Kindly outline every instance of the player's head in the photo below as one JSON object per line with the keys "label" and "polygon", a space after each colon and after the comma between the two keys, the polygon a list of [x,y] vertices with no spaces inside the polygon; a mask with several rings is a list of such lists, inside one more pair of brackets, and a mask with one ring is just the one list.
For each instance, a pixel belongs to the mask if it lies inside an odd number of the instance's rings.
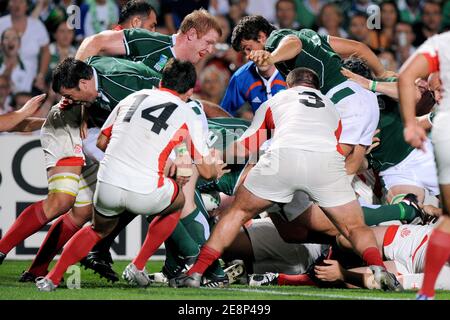
{"label": "player's head", "polygon": [[343,67],[346,69],[350,70],[350,71],[363,77],[370,80],[373,80],[373,76],[371,71],[367,64],[361,59],[355,57],[351,57],[349,58],[344,60],[343,63]]}
{"label": "player's head", "polygon": [[93,102],[98,96],[94,77],[93,68],[84,62],[73,58],[65,58],[55,69],[53,73],[52,90],[71,100],[81,102]]}
{"label": "player's head", "polygon": [[179,59],[185,60],[195,64],[201,59],[214,51],[214,47],[218,40],[222,34],[222,30],[219,23],[216,18],[203,9],[199,10],[196,10],[186,16],[181,23],[179,30],[179,34],[182,38],[182,42],[175,42],[175,50]]}
{"label": "player's head", "polygon": [[143,0],[133,0],[127,2],[122,8],[119,18],[118,24],[126,29],[131,28],[141,28],[146,29],[150,31],[155,32],[157,23],[157,18],[155,10],[150,4]]}
{"label": "player's head", "polygon": [[253,15],[242,18],[233,30],[232,35],[232,40],[231,40],[233,48],[237,51],[243,51],[247,56],[251,50],[263,50],[267,40],[269,36],[276,28],[271,24],[262,16],[257,16]]}
{"label": "player's head", "polygon": [[172,58],[165,66],[162,72],[162,76],[161,80],[160,85],[163,88],[169,89],[178,93],[181,99],[186,101],[193,93],[193,89],[195,85],[197,79],[195,67],[192,63],[185,61],[181,61],[177,59]]}
{"label": "player's head", "polygon": [[319,77],[316,72],[308,68],[299,67],[293,70],[287,75],[286,82],[289,89],[296,86],[305,86],[310,87],[315,89],[319,89],[320,87]]}

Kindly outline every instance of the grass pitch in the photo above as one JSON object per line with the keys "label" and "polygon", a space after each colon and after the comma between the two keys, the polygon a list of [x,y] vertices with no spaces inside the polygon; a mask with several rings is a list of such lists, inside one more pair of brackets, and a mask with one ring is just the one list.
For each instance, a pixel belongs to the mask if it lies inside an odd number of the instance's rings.
{"label": "grass pitch", "polygon": [[[54,292],[46,293],[38,292],[33,283],[18,283],[20,273],[30,265],[30,261],[16,261],[6,260],[0,267],[0,300],[7,300],[409,300],[415,298],[415,291],[409,291],[398,293],[391,293],[358,289],[322,289],[313,287],[277,286],[260,287],[258,288],[240,285],[233,285],[225,289],[215,289],[201,288],[197,289],[185,288],[171,288],[161,285],[154,285],[144,289],[130,287],[124,280],[112,284],[96,275],[90,270],[81,270],[81,289],[67,289],[64,284]],[[149,273],[161,271],[162,261],[152,261],[147,264],[147,269]],[[120,275],[129,261],[116,261],[113,269]],[[436,300],[450,300],[450,291],[437,291]],[[65,277],[70,276],[66,273]]]}

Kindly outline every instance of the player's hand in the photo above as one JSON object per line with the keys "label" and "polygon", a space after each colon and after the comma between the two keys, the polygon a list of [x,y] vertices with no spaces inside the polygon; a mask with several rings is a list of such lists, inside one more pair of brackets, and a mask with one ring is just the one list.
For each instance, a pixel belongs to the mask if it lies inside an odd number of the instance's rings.
{"label": "player's hand", "polygon": [[46,98],[47,94],[43,94],[36,96],[28,100],[25,104],[19,111],[25,114],[26,116],[27,117],[33,115],[44,102]]}
{"label": "player's hand", "polygon": [[324,265],[316,265],[314,269],[317,278],[321,280],[322,281],[332,282],[337,281],[344,281],[344,276],[342,271],[342,267],[340,265],[337,260],[325,260],[323,261]]}
{"label": "player's hand", "polygon": [[357,83],[367,90],[370,90],[369,86],[370,84],[370,80],[360,75],[356,74],[349,70],[344,68],[341,68],[341,73],[350,80],[351,80]]}
{"label": "player's hand", "polygon": [[271,53],[267,51],[263,50],[252,50],[248,56],[248,59],[254,62],[259,66],[265,66],[272,65],[274,64]]}
{"label": "player's hand", "polygon": [[377,129],[374,134],[373,138],[372,139],[372,144],[367,149],[365,154],[367,155],[371,153],[373,149],[374,149],[379,146],[381,141],[379,137],[376,137],[377,134],[380,133],[380,129]]}
{"label": "player's hand", "polygon": [[425,142],[427,138],[425,130],[415,122],[404,127],[404,138],[407,143],[414,147],[423,150],[425,153],[425,147],[424,142]]}

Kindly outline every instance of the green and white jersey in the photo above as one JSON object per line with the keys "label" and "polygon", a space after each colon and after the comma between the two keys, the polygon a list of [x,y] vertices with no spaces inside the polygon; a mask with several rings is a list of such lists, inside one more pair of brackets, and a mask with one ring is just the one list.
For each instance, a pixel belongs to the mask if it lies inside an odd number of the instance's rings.
{"label": "green and white jersey", "polygon": [[267,41],[265,47],[267,51],[272,52],[277,48],[284,37],[293,35],[302,41],[302,51],[294,58],[290,60],[281,62],[276,64],[277,69],[286,77],[290,71],[298,67],[305,67],[313,70],[318,74],[320,82],[320,90],[324,95],[332,88],[348,80],[341,74],[342,61],[340,57],[330,46],[326,37],[321,36],[314,31],[309,29],[304,29],[298,31],[287,29],[280,29],[272,32]]}
{"label": "green and white jersey", "polygon": [[[224,150],[232,143],[242,135],[249,126],[251,122],[237,118],[213,118],[208,120],[208,126],[209,130],[208,137],[208,147],[220,150]],[[245,163],[243,164],[235,164],[227,166],[232,170],[230,172],[222,176],[219,180],[211,181],[207,181],[199,178],[197,182],[197,191],[198,189],[201,193],[215,191],[222,192],[228,195],[233,195],[237,184],[240,178],[242,172],[246,165]]]}
{"label": "green and white jersey", "polygon": [[172,49],[174,45],[173,40],[173,36],[164,35],[159,33],[153,32],[143,29],[124,29],[124,43],[127,57],[134,61],[141,61],[156,72],[160,73],[170,58],[174,57]]}
{"label": "green and white jersey", "polygon": [[380,118],[378,126],[380,133],[376,136],[380,138],[380,145],[372,150],[370,154],[367,157],[370,164],[376,171],[383,171],[391,167],[396,165],[405,159],[405,158],[415,149],[404,141],[403,134],[404,129],[399,109],[399,104],[394,100],[384,95],[378,97],[380,106]]}
{"label": "green and white jersey", "polygon": [[99,93],[99,97],[87,110],[92,121],[91,125],[101,127],[118,102],[134,92],[144,89],[151,89],[159,86],[161,75],[149,68],[141,62],[134,62],[129,60],[111,57],[97,56],[89,58],[86,62],[95,70],[94,75],[96,78],[97,89]]}

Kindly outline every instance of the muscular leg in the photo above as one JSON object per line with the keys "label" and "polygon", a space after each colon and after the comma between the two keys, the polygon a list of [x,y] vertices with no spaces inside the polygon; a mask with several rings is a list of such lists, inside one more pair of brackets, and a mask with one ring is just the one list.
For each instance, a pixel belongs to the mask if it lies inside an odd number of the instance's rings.
{"label": "muscular leg", "polygon": [[424,278],[422,287],[419,293],[427,296],[428,297],[434,297],[436,281],[440,271],[445,263],[450,260],[450,188],[450,184],[445,185],[440,185],[441,196],[444,207],[444,213],[430,237],[429,243],[427,249],[425,259]]}
{"label": "muscular leg", "polygon": [[46,277],[52,281],[54,285],[59,285],[60,282],[63,275],[69,266],[78,262],[87,255],[94,245],[102,238],[108,235],[114,228],[118,220],[117,218],[107,218],[102,216],[95,212],[93,225],[84,227],[77,232],[69,241],[65,247],[60,258],[54,268],[50,271]]}
{"label": "muscular leg", "polygon": [[[75,203],[77,189],[75,193],[67,192],[58,192],[60,191],[55,189],[53,193],[49,193],[46,199],[35,203],[26,208],[20,215],[5,235],[0,241],[0,252],[6,254],[21,242],[36,232],[47,223],[57,217],[69,211]],[[74,167],[52,167],[48,172],[48,176],[49,178],[56,174],[65,173],[70,173],[76,176],[79,176],[81,172],[81,167]],[[75,179],[72,176],[68,179]]]}
{"label": "muscular leg", "polygon": [[81,207],[75,207],[70,211],[59,218],[52,225],[32,264],[29,269],[28,272],[35,276],[45,276],[47,273],[48,265],[59,251],[74,234],[87,222],[92,218],[92,205],[88,205]]}
{"label": "muscular leg", "polygon": [[241,226],[260,212],[263,211],[272,205],[272,202],[258,197],[253,194],[242,185],[241,185],[237,192],[235,201],[231,207],[225,211],[218,223],[215,227],[210,237],[201,250],[199,257],[193,267],[189,270],[188,275],[195,273],[203,274],[210,264],[221,256],[225,248],[231,245],[231,244],[238,234]]}
{"label": "muscular leg", "polygon": [[388,203],[392,203],[393,200],[397,200],[395,198],[396,196],[405,195],[409,193],[413,193],[414,194],[418,197],[418,201],[419,203],[423,203],[425,197],[425,193],[424,189],[416,186],[410,185],[398,185],[391,187],[388,192],[387,195],[386,200],[387,198]]}
{"label": "muscular leg", "polygon": [[355,199],[347,204],[336,207],[327,208],[323,207],[322,208],[327,216],[333,223],[342,235],[351,242],[354,249],[365,261],[369,265],[375,265],[384,267],[383,261],[380,253],[380,249],[377,245],[374,233],[364,222],[362,210],[359,204]]}

